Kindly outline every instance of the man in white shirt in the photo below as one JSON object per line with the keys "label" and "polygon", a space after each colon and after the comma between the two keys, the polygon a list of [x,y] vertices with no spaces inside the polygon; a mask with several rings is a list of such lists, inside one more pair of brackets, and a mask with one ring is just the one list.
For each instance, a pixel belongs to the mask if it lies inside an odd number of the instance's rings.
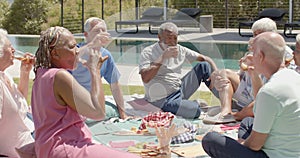
{"label": "man in white shirt", "polygon": [[[175,24],[168,22],[161,25],[158,34],[159,41],[152,45],[145,48],[141,53],[139,65],[139,72],[144,83],[146,100],[152,104],[160,108],[164,111],[173,113],[173,114],[187,118],[199,118],[201,111],[200,106],[196,102],[188,100],[188,99],[199,87],[202,81],[210,88],[210,83],[209,79],[211,72],[217,69],[216,65],[211,58],[189,49],[178,44],[177,37],[178,39],[178,29]],[[183,77],[181,75],[182,67],[185,62],[193,62],[196,61],[200,61],[195,67]]]}

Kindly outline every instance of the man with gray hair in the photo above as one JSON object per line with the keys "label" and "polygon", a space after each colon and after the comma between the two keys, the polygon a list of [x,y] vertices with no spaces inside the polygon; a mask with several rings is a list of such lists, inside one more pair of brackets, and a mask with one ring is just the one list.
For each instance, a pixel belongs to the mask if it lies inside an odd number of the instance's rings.
{"label": "man with gray hair", "polygon": [[[105,21],[99,18],[95,17],[90,17],[92,18],[87,19],[84,25],[84,30],[85,42],[80,43],[76,46],[81,47],[85,45],[93,40],[95,36],[100,35],[102,44],[101,42],[102,47],[98,49],[100,54],[101,51],[103,57],[104,56],[108,56],[108,58],[103,64],[100,72],[104,79],[109,83],[112,94],[116,103],[120,118],[124,120],[127,116],[125,112],[124,105],[124,101],[121,89],[118,81],[120,77],[120,73],[116,66],[113,58],[111,54],[108,50],[103,47],[107,44],[108,44],[110,35],[111,34],[107,33],[107,29]],[[91,88],[91,79],[89,73],[89,72],[85,66],[83,66],[79,61],[78,65],[77,69],[76,69],[71,72],[74,77],[80,84],[88,90],[92,89]],[[106,109],[107,112],[109,108],[115,109],[115,107],[109,106],[107,104]],[[85,54],[82,58],[87,59],[89,55]]]}
{"label": "man with gray hair", "polygon": [[[211,72],[217,69],[216,65],[211,58],[189,49],[178,44],[177,37],[178,39],[178,27],[173,23],[168,22],[162,24],[159,29],[158,35],[159,41],[152,45],[145,48],[141,53],[139,65],[139,72],[143,81],[145,90],[145,99],[152,104],[162,109],[163,111],[168,112],[187,118],[199,118],[201,111],[200,107],[196,102],[187,100],[199,87],[202,81],[210,88],[210,83],[209,79]],[[195,61],[200,61],[196,66],[183,77],[181,78],[182,67],[185,62],[193,62]]]}
{"label": "man with gray hair", "polygon": [[[232,70],[226,69],[219,70],[214,72],[211,77],[214,87],[213,92],[220,100],[221,104],[220,113],[216,116],[204,118],[204,122],[209,123],[226,123],[234,121],[234,117],[237,120],[241,120],[246,117],[253,116],[253,111],[254,99],[257,92],[264,82],[266,82],[265,78],[262,76],[253,82],[251,80],[246,68],[241,66],[249,61],[249,58],[252,58],[251,50],[249,50],[250,54],[246,55],[240,59],[240,65],[241,69],[237,72]],[[252,26],[253,37],[255,37],[261,33],[266,32],[277,32],[277,27],[275,22],[269,18],[263,18],[256,21]],[[285,46],[285,59],[292,59],[293,57],[292,51],[290,47]],[[251,38],[249,41],[249,48],[251,48]],[[232,113],[232,109],[238,110]]]}
{"label": "man with gray hair", "polygon": [[250,76],[257,74],[262,74],[267,78],[268,82],[261,87],[255,99],[254,112],[255,117],[249,119],[253,122],[248,124],[251,130],[250,135],[237,141],[231,138],[220,134],[216,132],[210,132],[203,137],[202,146],[208,155],[215,158],[234,157],[255,158],[255,157],[264,158],[273,157],[280,158],[287,157],[292,158],[296,158],[300,157],[299,147],[300,149],[300,118],[300,99],[299,95],[300,91],[300,75],[294,71],[283,67],[285,51],[285,42],[283,38],[280,34],[272,32],[265,32],[258,35],[253,42],[253,52],[252,65],[248,69]]}
{"label": "man with gray hair", "polygon": [[260,19],[254,22],[251,28],[251,29],[253,33],[253,37],[254,37],[260,34],[260,33],[267,32],[275,32],[277,31],[277,27],[275,21],[271,20],[273,19],[267,18],[264,18]]}

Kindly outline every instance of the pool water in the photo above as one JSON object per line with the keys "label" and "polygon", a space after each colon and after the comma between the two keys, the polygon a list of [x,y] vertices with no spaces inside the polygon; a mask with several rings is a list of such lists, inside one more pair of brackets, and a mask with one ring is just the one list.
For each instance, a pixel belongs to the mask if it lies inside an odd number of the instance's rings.
{"label": "pool water", "polygon": [[[189,42],[178,42],[180,44],[210,57],[214,60],[219,68],[235,69],[235,70],[239,69],[238,64],[239,59],[247,52],[247,44],[237,44],[211,43]],[[112,54],[116,62],[120,64],[138,64],[139,60],[139,56],[142,50],[146,47],[156,42],[154,41],[141,41],[121,40],[115,40],[106,47]],[[190,64],[186,64],[186,66],[191,66]]]}
{"label": "pool water", "polygon": [[[247,44],[224,43],[200,42],[178,42],[180,44],[210,57],[214,60],[219,68],[235,69],[235,70],[239,69],[238,64],[238,60],[244,55],[247,50]],[[137,65],[139,61],[139,56],[142,50],[146,47],[154,43],[155,41],[131,40],[125,40],[115,39],[106,47],[111,53],[114,59],[117,64],[133,65]],[[18,36],[10,35],[9,38],[15,48],[24,52],[30,52],[33,54],[37,51],[39,36]],[[77,42],[83,41],[83,38],[76,37]],[[186,64],[187,67],[191,66],[190,64]]]}

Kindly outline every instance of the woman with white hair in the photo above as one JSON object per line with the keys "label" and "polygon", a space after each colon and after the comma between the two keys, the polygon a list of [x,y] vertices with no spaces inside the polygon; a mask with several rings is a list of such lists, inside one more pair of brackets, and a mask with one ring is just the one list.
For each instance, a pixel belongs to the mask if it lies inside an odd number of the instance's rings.
{"label": "woman with white hair", "polygon": [[15,50],[8,39],[6,30],[0,29],[0,92],[0,128],[1,126],[0,134],[0,154],[4,156],[13,157],[18,157],[15,148],[19,148],[34,141],[30,130],[26,125],[31,122],[26,115],[28,111],[28,106],[26,100],[28,93],[29,73],[32,68],[34,61],[32,55],[26,53],[25,58],[30,59],[21,61],[20,76],[20,81],[17,86],[13,81],[4,71],[10,66],[14,64],[14,54]]}

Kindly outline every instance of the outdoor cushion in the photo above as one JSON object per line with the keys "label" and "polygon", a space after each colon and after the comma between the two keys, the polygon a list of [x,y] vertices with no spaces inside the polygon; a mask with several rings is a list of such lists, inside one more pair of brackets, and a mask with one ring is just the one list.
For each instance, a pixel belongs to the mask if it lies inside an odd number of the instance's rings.
{"label": "outdoor cushion", "polygon": [[161,8],[150,8],[148,9],[144,12],[142,13],[142,17],[146,17],[144,16],[149,17],[155,17],[153,18],[158,17],[160,18],[163,14],[163,9]]}
{"label": "outdoor cushion", "polygon": [[267,17],[275,21],[280,21],[286,13],[286,11],[276,8],[267,8],[263,10],[258,14],[258,17],[259,19]]}
{"label": "outdoor cushion", "polygon": [[198,17],[202,11],[201,9],[197,8],[183,8],[179,10],[172,19],[174,20],[177,19],[181,19],[192,18],[194,19]]}

